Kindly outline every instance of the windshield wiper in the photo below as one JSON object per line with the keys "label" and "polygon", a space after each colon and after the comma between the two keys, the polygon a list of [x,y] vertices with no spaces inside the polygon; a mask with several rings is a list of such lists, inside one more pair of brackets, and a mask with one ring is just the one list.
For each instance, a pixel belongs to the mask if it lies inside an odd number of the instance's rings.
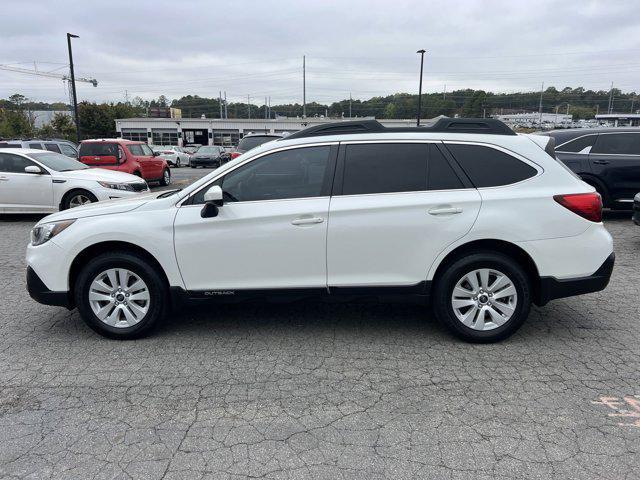
{"label": "windshield wiper", "polygon": [[164,192],[157,197],[158,198],[165,198],[181,191],[183,189],[181,188],[179,189],[177,189]]}

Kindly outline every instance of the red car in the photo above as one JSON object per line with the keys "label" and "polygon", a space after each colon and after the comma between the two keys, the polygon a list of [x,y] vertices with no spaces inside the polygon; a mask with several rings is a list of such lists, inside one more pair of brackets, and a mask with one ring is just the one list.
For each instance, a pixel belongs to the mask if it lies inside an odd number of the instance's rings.
{"label": "red car", "polygon": [[125,172],[139,176],[148,182],[158,182],[163,186],[169,185],[171,181],[171,173],[167,162],[152,151],[146,143],[121,139],[100,139],[96,140],[86,140],[81,142],[79,150],[79,160],[86,165]]}

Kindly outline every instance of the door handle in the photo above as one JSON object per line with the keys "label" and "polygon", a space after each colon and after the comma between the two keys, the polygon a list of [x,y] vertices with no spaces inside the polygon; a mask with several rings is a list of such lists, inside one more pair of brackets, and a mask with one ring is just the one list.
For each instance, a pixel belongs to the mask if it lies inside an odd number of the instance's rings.
{"label": "door handle", "polygon": [[463,212],[463,209],[458,207],[445,207],[441,208],[434,208],[429,210],[428,213],[431,215],[442,215],[459,214]]}
{"label": "door handle", "polygon": [[298,218],[291,221],[291,224],[295,226],[299,226],[315,224],[323,223],[325,219],[318,217],[301,217],[303,218]]}
{"label": "door handle", "polygon": [[605,165],[609,164],[611,162],[604,160],[594,160],[593,162],[594,164]]}

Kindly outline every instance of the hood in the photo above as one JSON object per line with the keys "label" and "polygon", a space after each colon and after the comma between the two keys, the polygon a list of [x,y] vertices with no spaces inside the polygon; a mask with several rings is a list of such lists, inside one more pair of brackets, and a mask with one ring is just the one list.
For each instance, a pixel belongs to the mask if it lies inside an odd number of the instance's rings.
{"label": "hood", "polygon": [[134,210],[153,200],[165,192],[159,191],[125,198],[98,202],[58,212],[50,215],[42,219],[38,224],[67,219],[76,218],[81,218],[104,215],[122,213]]}
{"label": "hood", "polygon": [[123,172],[98,168],[87,168],[89,169],[76,170],[65,172],[56,172],[54,176],[68,179],[72,179],[96,181],[104,181],[118,183],[124,183],[139,182],[143,179],[134,175]]}

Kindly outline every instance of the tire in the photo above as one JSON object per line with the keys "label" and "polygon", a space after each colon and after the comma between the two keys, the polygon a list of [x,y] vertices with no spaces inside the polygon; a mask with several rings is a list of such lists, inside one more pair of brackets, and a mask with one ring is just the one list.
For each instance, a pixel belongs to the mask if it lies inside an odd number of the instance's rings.
{"label": "tire", "polygon": [[138,177],[142,178],[142,176],[140,172],[139,171],[135,171],[134,173],[133,171],[133,175],[137,176]]}
{"label": "tire", "polygon": [[[530,310],[532,295],[531,281],[522,267],[508,256],[496,252],[486,251],[473,253],[453,261],[439,277],[435,286],[432,306],[436,317],[456,336],[466,341],[480,343],[496,342],[507,338],[517,331],[527,318]],[[479,287],[474,290],[467,278],[473,279],[474,274]],[[497,274],[506,276],[497,287],[493,287],[499,278]],[[462,295],[453,297],[456,286],[462,288],[457,290]],[[467,297],[465,291],[476,290]],[[484,281],[479,270],[486,272]],[[483,284],[489,286],[479,291]],[[508,295],[514,290],[516,295]],[[454,300],[458,309],[454,308]],[[509,282],[513,288],[508,287]]]}
{"label": "tire", "polygon": [[162,186],[168,186],[171,182],[171,174],[169,169],[168,168],[163,171],[163,175],[158,183]]}
{"label": "tire", "polygon": [[73,190],[67,193],[66,193],[61,202],[60,210],[65,210],[79,206],[85,205],[90,203],[94,203],[98,201],[97,197],[90,192],[86,190]]}
{"label": "tire", "polygon": [[[143,257],[134,253],[117,251],[102,254],[89,261],[79,274],[74,285],[74,293],[75,301],[81,317],[90,328],[99,334],[108,338],[123,340],[139,338],[147,335],[160,323],[168,309],[168,289],[163,274]],[[117,269],[121,272],[129,271],[128,288],[140,286],[139,279],[143,282],[148,300],[144,299],[144,290],[127,290],[122,281],[123,291],[119,293],[110,279],[124,280],[122,274],[111,277],[107,272]],[[142,299],[128,300],[124,295],[131,297],[135,295]],[[102,312],[104,321],[96,314]],[[104,300],[96,300],[100,295],[104,296]],[[98,279],[102,279],[100,284],[93,283]],[[92,301],[89,296],[92,292]]]}

